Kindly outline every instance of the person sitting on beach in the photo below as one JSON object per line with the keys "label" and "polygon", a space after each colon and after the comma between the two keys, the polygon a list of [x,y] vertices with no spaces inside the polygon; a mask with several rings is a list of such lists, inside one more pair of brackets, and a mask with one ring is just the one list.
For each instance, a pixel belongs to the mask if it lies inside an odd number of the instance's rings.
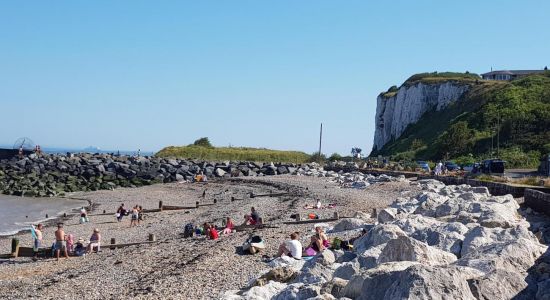
{"label": "person sitting on beach", "polygon": [[101,236],[101,235],[98,228],[95,228],[90,238],[90,242],[88,246],[87,252],[90,253],[95,249],[93,248],[97,248],[97,252],[100,252]]}
{"label": "person sitting on beach", "polygon": [[215,227],[208,223],[205,223],[204,226],[204,231],[209,239],[215,240],[218,239],[219,235]]}
{"label": "person sitting on beach", "polygon": [[131,215],[131,220],[130,227],[137,226],[139,215],[138,207],[137,205],[133,207]]}
{"label": "person sitting on beach", "polygon": [[254,222],[255,223],[251,225],[260,225],[261,223],[261,218],[259,214],[255,209],[254,207],[251,207],[251,214],[250,216],[251,218]]}
{"label": "person sitting on beach", "polygon": [[42,230],[43,230],[43,226],[42,224],[38,224],[34,229],[34,233],[35,233],[33,237],[34,238],[33,245],[34,256],[33,259],[34,260],[36,261],[38,257],[38,251],[42,244],[43,239],[43,235]]}
{"label": "person sitting on beach", "polygon": [[298,240],[299,236],[299,232],[295,232],[290,235],[290,240],[286,241],[279,246],[279,248],[277,256],[280,257],[284,255],[291,257],[295,259],[301,259],[302,257],[302,245],[300,241]]}
{"label": "person sitting on beach", "polygon": [[328,239],[321,226],[316,226],[315,228],[316,234],[315,234],[311,237],[309,246],[306,249],[306,250],[310,248],[316,252],[317,253],[321,252],[330,246]]}
{"label": "person sitting on beach", "polygon": [[201,170],[194,178],[194,182],[202,182],[203,180],[203,173]]}
{"label": "person sitting on beach", "polygon": [[117,221],[120,222],[125,214],[126,214],[126,210],[124,206],[124,203],[122,203],[117,210],[116,215],[117,213]]}
{"label": "person sitting on beach", "polygon": [[66,245],[66,238],[65,233],[63,229],[63,223],[58,223],[58,228],[55,232],[56,241],[55,244],[55,251],[56,259],[59,260],[60,252],[63,251],[66,258],[69,258]]}
{"label": "person sitting on beach", "polygon": [[229,234],[233,232],[235,226],[232,219],[233,218],[227,217],[227,219],[225,227],[223,231],[223,234]]}
{"label": "person sitting on beach", "polygon": [[81,238],[79,238],[79,239],[75,245],[74,252],[75,255],[78,256],[82,256],[86,254],[86,249],[84,246],[84,240]]}

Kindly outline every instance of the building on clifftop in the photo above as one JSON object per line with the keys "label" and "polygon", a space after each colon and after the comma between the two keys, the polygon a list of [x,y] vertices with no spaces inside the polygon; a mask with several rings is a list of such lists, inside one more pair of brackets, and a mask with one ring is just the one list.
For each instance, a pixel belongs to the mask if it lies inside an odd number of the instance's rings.
{"label": "building on clifftop", "polygon": [[542,70],[511,70],[492,71],[487,73],[481,74],[482,78],[485,80],[494,80],[507,81],[526,76],[535,74],[539,74],[544,72],[548,70],[547,66]]}

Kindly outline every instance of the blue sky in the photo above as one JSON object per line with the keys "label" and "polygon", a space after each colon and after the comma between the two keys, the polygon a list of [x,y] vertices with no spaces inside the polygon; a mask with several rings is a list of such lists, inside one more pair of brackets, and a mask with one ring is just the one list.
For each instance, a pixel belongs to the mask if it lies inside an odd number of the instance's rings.
{"label": "blue sky", "polygon": [[156,150],[168,145],[184,145],[207,135],[216,146],[251,146],[312,152],[317,149],[319,125],[324,122],[324,153],[338,152],[346,155],[355,145],[370,153],[374,131],[374,117],[378,93],[416,73],[430,71],[467,71],[481,73],[491,69],[538,69],[550,64],[550,1],[426,1],[305,1],[3,1],[0,5],[0,106],[2,125],[0,144],[12,144],[18,137],[27,136],[43,146],[81,148],[92,145],[105,149]]}

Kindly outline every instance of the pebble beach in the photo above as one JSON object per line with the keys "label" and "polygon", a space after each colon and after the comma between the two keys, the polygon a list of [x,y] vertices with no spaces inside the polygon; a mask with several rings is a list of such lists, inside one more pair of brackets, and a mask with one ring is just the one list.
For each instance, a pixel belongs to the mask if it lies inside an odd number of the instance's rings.
{"label": "pebble beach", "polygon": [[[53,259],[40,259],[35,263],[29,258],[20,258],[0,261],[0,299],[40,298],[45,299],[123,299],[127,298],[148,299],[219,299],[226,291],[246,288],[253,279],[270,268],[262,259],[262,254],[274,256],[280,243],[287,239],[290,232],[299,231],[302,244],[306,244],[313,229],[313,224],[283,224],[291,220],[290,215],[297,213],[304,215],[314,212],[321,218],[331,218],[335,210],[343,217],[350,217],[359,212],[368,217],[374,208],[380,209],[388,206],[396,199],[414,191],[415,187],[406,182],[398,181],[376,183],[363,189],[343,188],[336,182],[320,177],[282,175],[266,177],[220,179],[206,184],[178,183],[159,184],[143,187],[73,193],[71,197],[89,200],[93,205],[89,223],[79,224],[78,215],[64,220],[66,233],[87,240],[95,227],[102,233],[102,251],[82,257],[71,257],[57,262]],[[239,225],[252,206],[256,208],[269,228],[254,230],[250,229],[223,236],[217,240],[208,240],[203,237],[182,238],[183,226],[188,223],[201,224],[207,221],[221,226],[224,217],[232,217]],[[164,205],[185,206],[194,206],[195,202],[213,203],[215,198],[217,204],[188,210],[165,211],[145,214],[145,219],[139,226],[130,228],[130,220],[126,217],[120,222],[116,222],[115,211],[122,202],[128,207],[141,204],[144,209],[155,209],[162,200]],[[251,233],[261,236],[266,242],[266,250],[259,255],[243,255],[238,249]],[[108,244],[111,238],[115,238],[117,243],[146,242],[149,234],[154,234],[158,242],[110,250]],[[305,205],[311,205],[319,198],[325,204],[334,203],[336,208],[315,210],[305,209]],[[55,226],[47,226],[44,231],[44,245],[51,245],[54,239]],[[10,253],[11,239],[0,239],[0,253]],[[18,235],[22,246],[31,246],[32,238],[28,232]],[[272,192],[276,193],[287,192],[284,196],[250,198],[249,193],[264,194]],[[100,215],[104,210],[113,214]]]}

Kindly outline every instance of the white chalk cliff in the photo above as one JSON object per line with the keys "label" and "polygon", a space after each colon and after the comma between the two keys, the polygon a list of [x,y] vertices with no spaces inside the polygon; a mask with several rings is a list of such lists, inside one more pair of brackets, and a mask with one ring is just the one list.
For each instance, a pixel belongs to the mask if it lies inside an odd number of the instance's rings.
{"label": "white chalk cliff", "polygon": [[373,148],[379,150],[387,143],[392,140],[399,138],[408,125],[415,123],[428,111],[433,110],[439,111],[443,109],[453,102],[459,100],[464,93],[468,91],[469,85],[448,81],[448,82],[433,84],[426,84],[421,82],[411,86],[402,85],[395,96],[390,97],[386,97],[382,94],[378,96],[375,123],[375,132]]}

